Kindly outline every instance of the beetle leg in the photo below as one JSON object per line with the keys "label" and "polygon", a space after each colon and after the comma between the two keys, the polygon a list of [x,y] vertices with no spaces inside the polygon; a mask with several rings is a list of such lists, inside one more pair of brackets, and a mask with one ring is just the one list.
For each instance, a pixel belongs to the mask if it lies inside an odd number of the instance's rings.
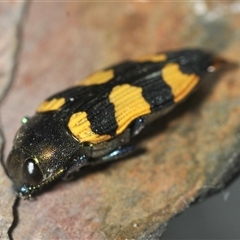
{"label": "beetle leg", "polygon": [[96,165],[100,163],[112,161],[117,160],[126,156],[134,152],[135,148],[136,150],[135,146],[122,146],[106,155],[102,157],[96,159],[92,159],[92,161],[87,162],[91,165]]}
{"label": "beetle leg", "polygon": [[132,137],[138,135],[142,130],[145,126],[145,117],[140,117],[136,119],[131,126],[131,135]]}
{"label": "beetle leg", "polygon": [[86,165],[86,164],[88,160],[88,159],[87,155],[83,154],[82,155],[74,159],[70,167],[69,167],[65,173],[62,177],[63,180],[68,180],[70,179],[73,172],[79,171],[79,169],[85,165]]}

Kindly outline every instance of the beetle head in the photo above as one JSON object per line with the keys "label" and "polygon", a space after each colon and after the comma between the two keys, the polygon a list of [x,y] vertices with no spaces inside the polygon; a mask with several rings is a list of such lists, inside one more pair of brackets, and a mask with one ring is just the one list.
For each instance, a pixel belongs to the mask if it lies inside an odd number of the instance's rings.
{"label": "beetle head", "polygon": [[61,121],[55,122],[52,118],[45,115],[35,115],[35,116],[22,125],[15,137],[13,147],[8,157],[6,164],[6,169],[10,178],[11,178],[14,184],[14,187],[19,196],[24,196],[31,197],[32,193],[45,184],[50,182],[60,176],[65,171],[66,171],[72,158],[79,154],[80,148],[79,149],[80,144],[70,135],[64,126]]}

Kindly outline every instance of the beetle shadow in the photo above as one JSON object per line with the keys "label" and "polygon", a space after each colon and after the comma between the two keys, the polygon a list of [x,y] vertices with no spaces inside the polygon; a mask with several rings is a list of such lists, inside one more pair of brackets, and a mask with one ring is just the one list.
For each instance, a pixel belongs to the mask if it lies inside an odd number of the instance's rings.
{"label": "beetle shadow", "polygon": [[[86,176],[90,174],[94,174],[108,169],[113,165],[120,161],[124,161],[136,158],[148,150],[140,145],[142,144],[140,143],[149,139],[149,141],[155,136],[160,134],[164,131],[167,131],[168,126],[170,122],[177,119],[182,117],[187,112],[194,112],[197,114],[201,111],[201,107],[204,102],[206,97],[210,95],[214,91],[214,87],[220,79],[224,72],[229,69],[228,65],[227,68],[224,68],[216,72],[209,74],[205,75],[203,82],[194,93],[195,94],[190,95],[186,101],[184,101],[175,107],[174,110],[154,121],[143,129],[139,136],[136,137],[131,140],[130,145],[137,146],[141,146],[137,148],[133,152],[126,156],[120,159],[104,162],[94,165],[87,166],[82,168],[77,172],[73,174],[72,178],[66,181],[72,182],[78,181]],[[51,184],[49,184],[43,187],[37,194],[42,194],[45,192],[51,191],[54,189],[56,184],[60,184],[61,178],[56,180]]]}
{"label": "beetle shadow", "polygon": [[146,152],[146,148],[136,148],[135,151],[122,158],[115,160],[107,161],[92,165],[84,166],[77,172],[73,172],[69,179],[64,179],[64,180],[60,177],[56,179],[50,184],[45,185],[36,192],[31,199],[32,200],[34,201],[39,196],[51,191],[54,191],[63,181],[65,182],[69,182],[69,184],[72,182],[78,181],[85,178],[86,176],[107,170],[108,169],[114,164],[120,161],[124,161],[129,160],[130,157],[132,159]]}

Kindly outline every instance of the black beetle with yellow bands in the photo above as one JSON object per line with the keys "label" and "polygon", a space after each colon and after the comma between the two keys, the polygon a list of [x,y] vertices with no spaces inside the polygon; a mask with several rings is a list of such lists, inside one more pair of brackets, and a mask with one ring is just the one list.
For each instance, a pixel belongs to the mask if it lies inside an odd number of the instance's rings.
{"label": "black beetle with yellow bands", "polygon": [[22,127],[17,133],[14,141],[13,148],[8,157],[6,167],[8,174],[13,181],[15,189],[20,196],[31,197],[32,193],[42,186],[60,176],[66,178],[71,174],[86,165],[118,159],[132,152],[133,148],[126,145],[135,135],[139,134],[145,125],[153,119],[166,113],[190,94],[200,82],[204,74],[215,70],[221,60],[206,52],[196,49],[184,49],[186,50],[175,51],[145,56],[131,61],[127,61],[95,73],[91,75],[73,87],[52,96],[46,100],[38,107],[35,115],[28,119],[24,119]]}

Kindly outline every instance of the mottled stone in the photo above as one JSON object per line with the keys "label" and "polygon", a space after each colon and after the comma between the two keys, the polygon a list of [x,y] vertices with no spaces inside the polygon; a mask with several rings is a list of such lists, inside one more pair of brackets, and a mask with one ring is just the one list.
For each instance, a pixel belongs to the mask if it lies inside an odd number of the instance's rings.
{"label": "mottled stone", "polygon": [[[22,2],[0,2],[0,31],[1,35],[0,42],[0,101],[2,101],[8,90],[14,77],[16,69],[16,65],[20,44],[20,39],[19,34],[22,22],[24,18],[23,15],[25,11],[26,5],[24,1]],[[11,183],[9,179],[8,179],[2,166],[0,166],[0,210],[0,239],[8,239],[8,230],[11,235],[11,230],[9,230],[13,222],[13,206],[15,202],[16,197],[11,188]],[[0,152],[3,153],[4,137],[2,131],[5,132],[5,129],[2,129],[0,135]],[[4,114],[5,113],[1,112],[1,119],[4,118]],[[1,163],[3,160],[3,154],[1,154]]]}

